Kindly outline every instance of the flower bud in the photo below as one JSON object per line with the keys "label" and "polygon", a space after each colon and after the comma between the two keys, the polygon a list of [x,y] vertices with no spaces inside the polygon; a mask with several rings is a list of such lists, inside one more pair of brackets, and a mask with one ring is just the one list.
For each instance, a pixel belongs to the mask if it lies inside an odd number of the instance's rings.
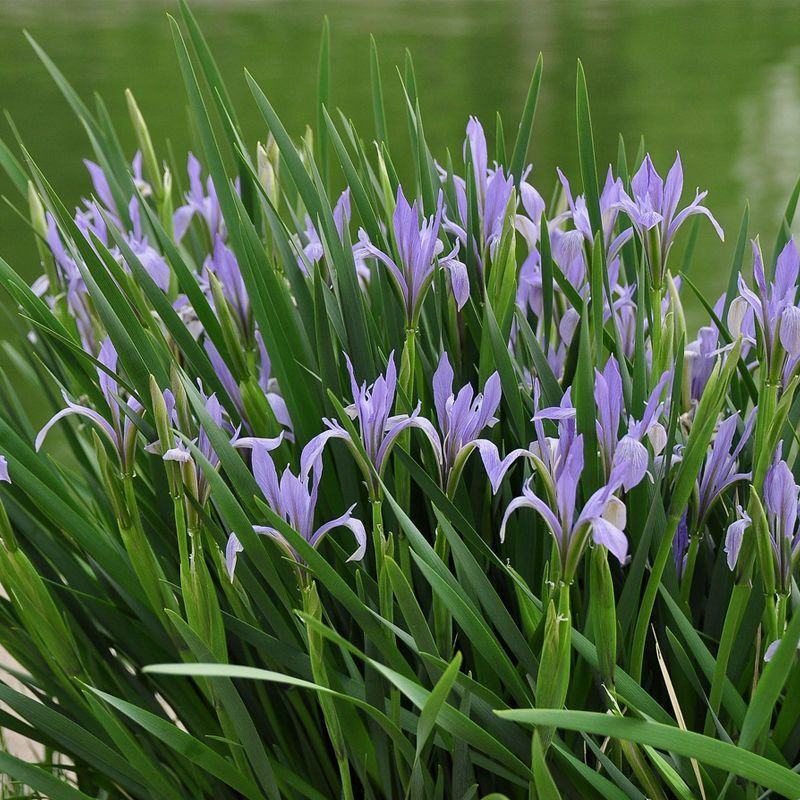
{"label": "flower bud", "polygon": [[56,294],[59,288],[57,272],[52,254],[46,242],[47,238],[47,222],[44,207],[39,194],[32,182],[28,180],[27,193],[30,219],[32,228],[36,234],[36,245],[41,263],[48,281],[49,294]]}
{"label": "flower bud", "polygon": [[207,646],[217,661],[224,664],[227,660],[227,651],[225,633],[217,592],[206,564],[199,533],[195,531],[192,535],[193,550],[188,570],[182,566],[181,571],[181,585],[187,621],[190,627]]}
{"label": "flower bud", "polygon": [[239,385],[244,410],[244,414],[250,426],[252,435],[272,438],[280,433],[281,427],[276,418],[273,410],[261,386],[255,377],[251,375]]}
{"label": "flower bud", "polygon": [[613,583],[605,547],[597,545],[592,548],[590,567],[590,593],[595,645],[597,650],[599,670],[603,680],[609,688],[613,688],[616,659],[617,630],[616,625],[616,607]]}
{"label": "flower bud", "polygon": [[225,297],[220,281],[212,272],[208,272],[208,277],[214,303],[214,308],[217,314],[228,351],[232,360],[228,365],[237,382],[243,380],[248,373],[247,366],[244,358],[240,332],[230,305]]}
{"label": "flower bud", "polygon": [[384,157],[380,145],[376,145],[378,169],[378,179],[383,196],[384,204],[387,211],[392,212],[395,204],[394,193]]}
{"label": "flower bud", "polygon": [[[552,599],[547,606],[541,658],[537,677],[536,692],[536,707],[541,708],[561,708],[566,698],[570,672],[571,618],[569,604],[569,586],[560,584],[558,611]],[[548,747],[553,735],[553,728],[540,728],[540,733],[544,750]]]}
{"label": "flower bud", "polygon": [[139,147],[142,153],[145,174],[154,189],[157,198],[163,197],[164,191],[161,174],[153,146],[151,137],[143,116],[130,89],[126,89],[125,96],[129,114]]}
{"label": "flower bud", "polygon": [[154,415],[154,420],[157,433],[164,452],[172,446],[171,424],[167,407],[163,394],[156,381],[155,377],[151,374],[149,377],[149,384],[152,404]]}
{"label": "flower bud", "polygon": [[175,401],[175,410],[178,422],[178,429],[187,432],[192,428],[192,417],[190,411],[189,404],[185,389],[174,363],[170,368],[170,385]]}
{"label": "flower bud", "polygon": [[272,204],[277,207],[279,200],[279,151],[271,134],[270,134],[265,147],[259,142],[257,146],[257,170],[258,178]]}
{"label": "flower bud", "polygon": [[165,166],[162,179],[163,187],[163,195],[159,204],[159,214],[162,225],[168,236],[172,237],[173,233],[173,225],[174,205],[172,197],[172,193],[173,181],[170,169]]}

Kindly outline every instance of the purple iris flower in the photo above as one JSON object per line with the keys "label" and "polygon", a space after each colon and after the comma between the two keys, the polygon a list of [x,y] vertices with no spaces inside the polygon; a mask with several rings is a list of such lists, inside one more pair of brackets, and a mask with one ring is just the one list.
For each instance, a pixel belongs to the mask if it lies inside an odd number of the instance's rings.
{"label": "purple iris flower", "polygon": [[[513,175],[506,175],[502,167],[496,164],[494,168],[488,167],[488,151],[484,131],[476,117],[469,117],[464,145],[464,160],[470,159],[473,169],[474,185],[481,241],[472,243],[478,263],[482,267],[487,252],[492,257],[501,237],[507,209],[514,187]],[[453,176],[457,207],[450,212],[459,214],[457,220],[446,217],[444,223],[445,229],[456,236],[465,250],[469,245],[467,240],[468,198],[466,182],[458,176]]]}
{"label": "purple iris flower", "polygon": [[[143,231],[138,197],[133,196],[129,204],[129,214],[133,230],[125,236],[126,240],[131,249],[147,272],[159,288],[165,292],[169,290],[171,271],[163,255],[150,245],[147,235]],[[111,252],[116,253],[116,249]]]}
{"label": "purple iris flower", "polygon": [[[666,432],[659,419],[665,408],[660,398],[670,377],[669,371],[663,374],[647,401],[642,417],[638,420],[630,417],[626,434],[620,438],[619,430],[624,411],[621,376],[616,359],[612,356],[607,362],[603,372],[596,370],[594,396],[598,414],[596,428],[601,457],[607,480],[615,472],[619,475],[621,484],[627,492],[640,483],[647,473],[649,456],[643,441],[647,436],[656,457],[660,454],[666,444]],[[576,410],[569,400],[563,400],[559,407],[541,409],[535,416],[534,420],[575,418]]]}
{"label": "purple iris flower", "polygon": [[[621,195],[624,191],[621,180],[614,178],[610,165],[604,186],[599,199],[601,215],[603,244],[606,251],[606,260],[608,264],[616,260],[622,247],[633,236],[633,228],[627,228],[615,236],[614,231],[619,212]],[[585,195],[579,195],[573,199],[569,182],[561,170],[556,169],[563,188],[570,215],[576,231],[582,234],[583,240],[591,247],[594,240],[594,234],[592,230]],[[612,287],[617,281],[611,281]]]}
{"label": "purple iris flower", "polygon": [[[781,459],[780,446],[773,463],[767,472],[763,487],[763,501],[773,554],[775,571],[782,592],[788,591],[791,583],[791,572],[800,544],[800,530],[798,530],[798,500],[800,500],[800,487],[796,484],[791,470],[786,462]],[[737,518],[729,527],[726,535],[725,548],[729,569],[734,569],[739,557],[744,534],[752,524],[752,520],[741,507],[737,505]]]}
{"label": "purple iris flower", "polygon": [[[357,548],[347,561],[361,560],[366,552],[367,536],[363,523],[352,516],[355,503],[339,517],[314,528],[314,518],[318,495],[318,489],[322,474],[322,460],[318,450],[315,456],[307,455],[308,445],[301,457],[301,461],[310,461],[310,468],[298,475],[293,474],[287,466],[279,479],[273,460],[269,454],[270,447],[262,440],[249,440],[252,451],[252,466],[254,477],[270,508],[304,538],[315,549],[326,535],[336,528],[348,528],[356,538]],[[278,543],[294,561],[301,563],[301,557],[281,533],[275,527],[254,525],[253,530],[257,533],[268,536]],[[226,563],[229,575],[233,578],[237,555],[244,550],[236,534],[231,533],[226,548]]]}
{"label": "purple iris flower", "polygon": [[501,399],[501,387],[499,375],[496,371],[486,380],[483,392],[475,395],[472,385],[466,384],[455,394],[453,390],[453,370],[447,354],[443,352],[433,379],[433,395],[441,436],[441,467],[442,484],[449,493],[453,490],[466,460],[472,450],[492,443],[478,438],[483,430],[494,425],[498,420],[494,417]]}
{"label": "purple iris flower", "polygon": [[577,494],[584,463],[583,436],[578,435],[563,442],[560,440],[551,454],[555,470],[548,503],[537,495],[532,488],[533,475],[522,486],[522,495],[511,501],[505,512],[500,531],[500,539],[504,541],[506,524],[512,512],[527,506],[541,515],[557,543],[563,574],[576,565],[588,533],[596,543],[605,546],[623,564],[627,558],[628,541],[624,533],[626,518],[625,505],[613,494],[621,485],[621,476],[615,473],[609,483],[594,493],[576,516]]}
{"label": "purple iris flower", "polygon": [[782,365],[774,363],[776,358],[782,357],[779,350],[779,344],[788,357],[784,363],[789,373],[794,370],[800,357],[800,308],[795,303],[800,256],[793,236],[782,250],[777,260],[774,280],[767,285],[760,248],[757,241],[752,242],[754,258],[753,271],[756,284],[756,293],[749,289],[741,273],[737,282],[742,301],[733,301],[729,314],[729,321],[733,323],[732,335],[743,332],[746,304],[752,312],[754,320],[763,340],[768,370],[778,369]]}
{"label": "purple iris flower", "polygon": [[[193,482],[196,487],[197,499],[201,505],[205,504],[210,494],[210,485],[203,470],[196,468],[192,452],[183,439],[176,435],[170,448],[163,450],[162,443],[158,440],[146,446],[145,451],[153,454],[160,455],[164,461],[171,461],[195,466]],[[271,450],[277,448],[283,440],[283,434],[271,439],[239,436],[239,429],[234,429],[227,418],[227,414],[215,394],[205,396],[198,380],[205,409],[214,425],[226,431],[233,446],[239,448],[252,447],[255,441],[262,447]],[[212,444],[205,427],[201,424],[192,443],[215,470],[219,467],[220,459]],[[174,395],[168,388],[163,394],[168,419],[171,426],[177,430],[179,424]]]}
{"label": "purple iris flower", "polygon": [[[79,269],[72,256],[68,254],[61,239],[54,216],[48,212],[46,213],[47,227],[46,240],[66,289],[67,308],[74,319],[84,349],[88,352],[96,352],[96,342],[94,325],[88,297],[88,291]],[[58,291],[58,287],[48,287],[42,292],[54,294]]]}
{"label": "purple iris flower", "polygon": [[[151,245],[142,225],[139,198],[135,195],[131,197],[128,206],[128,215],[133,230],[126,230],[106,177],[101,167],[93,162],[85,161],[91,177],[95,194],[107,216],[117,228],[146,271],[163,292],[168,292],[171,272],[165,258]],[[93,200],[84,200],[84,207],[76,210],[75,224],[91,244],[93,234],[125,268],[130,271],[119,249],[111,244],[105,220],[98,204]],[[73,275],[79,271],[73,259],[66,254],[52,216],[48,212],[48,228],[47,241],[57,263],[64,273],[68,291],[81,291],[80,284],[75,284]],[[141,156],[138,152],[132,164],[134,179],[148,194],[150,189],[141,176]]]}
{"label": "purple iris flower", "polygon": [[469,283],[465,265],[457,259],[458,246],[441,259],[443,244],[439,238],[442,213],[443,195],[439,193],[436,212],[432,217],[420,220],[420,210],[417,200],[410,206],[400,186],[398,186],[395,210],[393,216],[393,229],[398,257],[397,261],[373,245],[363,229],[358,230],[360,246],[356,249],[360,258],[373,257],[385,265],[401,297],[408,326],[415,327],[421,310],[422,302],[432,281],[437,264],[448,272],[453,293],[457,305],[460,310],[469,298]]}
{"label": "purple iris flower", "polygon": [[0,482],[12,483],[9,475],[8,461],[4,455],[0,454]]}
{"label": "purple iris flower", "polygon": [[[214,244],[212,252],[204,261],[204,270],[214,275],[218,280],[224,296],[230,305],[239,324],[243,335],[248,336],[251,326],[251,307],[248,292],[236,256],[226,244],[218,233],[214,237]],[[213,298],[209,289],[207,293],[213,305]],[[206,276],[206,287],[209,280]]]}
{"label": "purple iris flower", "polygon": [[[265,347],[260,331],[256,329],[254,335],[258,349],[260,364],[258,382],[268,402],[277,422],[286,430],[287,439],[292,440],[293,426],[285,400],[280,393],[277,381],[271,374],[271,362]],[[230,369],[211,340],[207,338],[204,342],[204,348],[215,371],[238,413],[248,429],[249,423],[241,391]]]}
{"label": "purple iris flower", "polygon": [[[686,371],[689,379],[687,387],[690,401],[699,402],[710,378],[719,353],[719,331],[715,323],[700,328],[696,339],[685,346],[684,356]],[[714,312],[717,318],[721,318],[725,300],[724,294],[714,306]]]}
{"label": "purple iris flower", "polygon": [[[118,454],[123,471],[132,469],[133,449],[137,430],[131,418],[121,410],[121,405],[137,416],[143,411],[143,407],[133,396],[123,401],[119,395],[119,389],[117,381],[105,371],[97,368],[99,385],[108,406],[108,417],[104,416],[88,406],[77,404],[69,400],[66,391],[62,393],[67,407],[55,414],[40,430],[35,440],[35,450],[39,450],[51,428],[60,420],[71,415],[81,416],[93,422],[108,439]],[[113,374],[117,369],[117,353],[110,339],[106,337],[96,359]]]}
{"label": "purple iris flower", "polygon": [[642,239],[654,279],[660,283],[663,277],[668,255],[678,229],[691,215],[704,214],[709,220],[720,238],[724,242],[724,232],[709,210],[700,203],[707,196],[707,191],[697,191],[694,200],[679,212],[678,207],[683,189],[683,173],[680,155],[676,153],[676,158],[664,181],[657,172],[648,153],[641,166],[631,181],[632,197],[620,186],[617,204],[628,216]]}
{"label": "purple iris flower", "polygon": [[[389,455],[401,432],[412,427],[421,429],[431,443],[438,461],[442,462],[441,447],[438,435],[430,421],[420,416],[420,405],[410,414],[391,415],[396,393],[397,377],[393,352],[389,358],[386,374],[378,377],[369,388],[366,383],[358,384],[349,357],[345,356],[350,379],[354,403],[346,409],[348,415],[358,421],[360,443],[370,464],[381,477]],[[301,475],[308,475],[330,439],[342,439],[347,442],[362,470],[374,497],[380,496],[379,486],[372,473],[369,464],[364,464],[359,450],[349,434],[338,421],[325,418],[323,422],[328,428],[312,439],[304,449],[301,458]]]}
{"label": "purple iris flower", "polygon": [[202,168],[198,159],[191,152],[188,157],[187,171],[189,179],[189,190],[185,197],[186,203],[177,209],[173,217],[173,229],[175,241],[180,242],[185,235],[191,222],[195,215],[199,216],[205,222],[211,242],[217,234],[226,239],[226,228],[218,198],[212,178],[208,175],[204,188],[202,180]]}
{"label": "purple iris flower", "polygon": [[[316,227],[310,217],[306,214],[305,223],[305,229],[300,236],[294,237],[302,253],[297,259],[298,266],[306,277],[310,274],[309,265],[315,265],[321,261],[324,255],[324,248]],[[345,243],[345,233],[349,225],[351,217],[351,207],[350,188],[348,187],[341,194],[333,210],[333,220],[341,242]],[[370,276],[370,270],[364,258],[362,242],[357,242],[352,248],[356,268],[356,272],[362,287],[368,284]]]}
{"label": "purple iris flower", "polygon": [[714,504],[728,488],[740,481],[750,481],[751,472],[738,472],[738,458],[752,433],[756,419],[757,407],[749,414],[738,442],[734,446],[733,441],[739,417],[738,412],[727,417],[719,424],[708,455],[698,478],[698,507],[697,518],[701,527]]}
{"label": "purple iris flower", "polygon": [[[164,257],[151,246],[143,229],[138,197],[134,194],[129,201],[128,212],[132,227],[130,232],[126,230],[107,178],[102,168],[92,161],[86,160],[84,162],[90,174],[95,195],[109,216],[123,234],[126,241],[145,269],[162,291],[168,291],[170,279],[170,269]],[[105,223],[94,201],[84,201],[87,209],[77,211],[75,222],[89,241],[89,229],[105,244],[116,258],[122,262],[122,257],[117,248],[110,247]],[[130,166],[134,182],[144,198],[153,193],[150,185],[143,179],[143,156],[138,150]]]}

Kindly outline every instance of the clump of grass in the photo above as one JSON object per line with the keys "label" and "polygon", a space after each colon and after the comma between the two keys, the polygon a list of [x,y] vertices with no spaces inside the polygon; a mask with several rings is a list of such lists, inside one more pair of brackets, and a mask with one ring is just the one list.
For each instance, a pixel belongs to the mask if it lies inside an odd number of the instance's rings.
{"label": "clump of grass", "polygon": [[[538,60],[512,144],[499,119],[491,155],[480,121],[470,117],[463,148],[436,160],[427,145],[411,60],[400,78],[407,111],[389,148],[377,48],[370,50],[375,130],[367,141],[329,103],[328,30],[323,28],[316,123],[299,141],[290,137],[261,88],[245,75],[264,123],[256,148],[241,127],[207,45],[185,4],[171,24],[198,147],[187,168],[162,160],[132,94],[126,98],[139,149],[131,165],[102,102],[90,111],[38,45],[33,45],[89,134],[93,193],[73,214],[20,140],[0,152],[36,239],[43,275],[32,287],[0,259],[0,282],[19,309],[20,344],[5,346],[16,371],[0,380],[0,584],[0,642],[19,664],[24,693],[1,683],[2,725],[42,745],[41,764],[0,753],[0,766],[12,782],[52,798],[596,797],[621,798],[800,796],[796,588],[797,510],[798,251],[789,234],[799,194],[795,189],[772,249],[752,242],[754,282],[740,276],[748,249],[748,214],[720,260],[731,265],[727,292],[713,305],[698,295],[710,321],[696,335],[686,329],[681,297],[691,291],[692,224],[707,224],[724,237],[701,192],[685,201],[680,158],[663,179],[647,154],[621,152],[604,179],[596,160],[585,77],[578,64],[576,101],[580,172],[545,202],[526,163],[543,66]],[[392,154],[407,127],[414,175],[399,177]],[[47,424],[29,415],[31,390],[53,409]],[[690,243],[681,262],[673,244],[684,235]]]}

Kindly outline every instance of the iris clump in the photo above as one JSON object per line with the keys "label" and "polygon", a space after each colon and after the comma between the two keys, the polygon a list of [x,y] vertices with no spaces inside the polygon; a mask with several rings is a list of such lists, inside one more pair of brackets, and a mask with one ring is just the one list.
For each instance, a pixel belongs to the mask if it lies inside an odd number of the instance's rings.
{"label": "iris clump", "polygon": [[[399,86],[405,115],[388,128],[377,48],[370,49],[374,131],[360,133],[330,105],[327,25],[321,47],[317,125],[290,136],[261,88],[245,74],[263,125],[244,130],[196,22],[184,4],[172,31],[198,149],[182,166],[157,147],[132,94],[126,99],[139,150],[126,154],[103,106],[91,112],[38,45],[34,46],[90,135],[89,190],[75,212],[56,193],[21,140],[0,152],[35,236],[41,276],[29,286],[30,265],[0,264],[0,281],[17,313],[19,336],[5,346],[15,368],[0,383],[0,642],[20,666],[13,673],[26,692],[1,682],[2,724],[43,746],[38,764],[0,752],[6,784],[52,798],[722,797],[800,796],[798,551],[798,248],[790,233],[800,190],[795,189],[770,248],[742,224],[727,240],[704,191],[685,198],[681,157],[668,169],[622,143],[615,163],[598,171],[584,73],[578,66],[576,98],[579,171],[540,175],[528,162],[542,65],[537,63],[513,143],[499,118],[493,136],[469,116],[463,141],[438,154],[426,142],[413,63],[407,61]],[[693,285],[695,235],[713,238],[723,295],[706,301]],[[687,326],[686,301],[706,320],[696,334]]]}

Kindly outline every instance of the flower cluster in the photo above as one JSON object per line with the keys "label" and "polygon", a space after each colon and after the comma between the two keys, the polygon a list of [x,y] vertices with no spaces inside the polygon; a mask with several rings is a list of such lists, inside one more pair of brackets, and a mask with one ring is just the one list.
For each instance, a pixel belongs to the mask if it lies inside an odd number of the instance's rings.
{"label": "flower cluster", "polygon": [[[460,794],[519,794],[517,784],[535,781],[530,796],[559,796],[546,771],[551,745],[564,759],[558,783],[577,796],[589,780],[603,797],[639,792],[662,797],[658,775],[683,797],[723,791],[717,762],[708,774],[638,745],[635,733],[653,719],[679,734],[686,721],[670,719],[676,693],[688,709],[699,691],[709,702],[706,731],[725,730],[783,762],[797,762],[800,747],[786,711],[772,730],[754,731],[728,695],[759,680],[761,661],[793,649],[800,635],[795,596],[800,538],[795,389],[800,382],[800,253],[784,224],[772,264],[753,240],[752,279],[734,273],[696,335],[688,329],[681,288],[690,282],[671,254],[690,216],[724,239],[702,191],[683,201],[683,166],[679,155],[663,180],[647,153],[628,175],[624,157],[583,188],[561,171],[539,177],[525,163],[526,113],[512,160],[506,159],[501,124],[493,155],[480,121],[470,116],[461,153],[437,162],[429,150],[408,84],[414,180],[399,178],[384,140],[372,156],[345,118],[335,124],[321,105],[319,130],[294,143],[255,84],[251,87],[272,135],[251,157],[194,34],[228,139],[191,103],[208,162],[188,156],[186,188],[157,157],[144,121],[130,98],[139,151],[129,163],[105,123],[87,122],[98,156],[87,164],[92,192],[72,214],[36,172],[25,189],[44,274],[30,286],[0,262],[0,281],[33,324],[16,359],[52,402],[48,420],[34,420],[7,380],[0,382],[0,581],[0,640],[31,672],[30,688],[47,705],[45,741],[74,726],[72,764],[113,767],[113,777],[90,775],[80,788],[128,796],[435,796],[451,777]],[[553,730],[574,697],[599,710],[596,733],[637,709],[637,729],[597,769],[581,762],[589,752]],[[129,716],[191,761],[213,766],[198,780],[151,742],[142,747],[110,710]],[[190,694],[138,669],[160,659],[200,680]],[[522,704],[536,728],[532,748],[494,714]],[[703,661],[686,685],[670,687],[670,708],[650,686],[695,658]],[[293,691],[239,689],[231,677],[291,684]],[[89,708],[104,715],[82,729],[57,717]],[[665,628],[677,658],[656,648],[658,670],[646,642]],[[583,129],[581,160],[584,181],[597,174]],[[105,731],[123,753],[83,746]],[[165,707],[189,733],[167,737]],[[221,145],[232,146],[238,175],[227,175]],[[784,780],[764,787],[786,792],[796,776],[782,766]],[[752,654],[730,660],[740,632]],[[348,185],[337,184],[328,161],[339,159]],[[755,585],[764,611],[746,604]],[[47,648],[62,666],[43,670]],[[184,694],[197,695],[200,708],[187,711]],[[534,186],[556,185],[551,202]],[[144,696],[148,711],[130,712]]]}

